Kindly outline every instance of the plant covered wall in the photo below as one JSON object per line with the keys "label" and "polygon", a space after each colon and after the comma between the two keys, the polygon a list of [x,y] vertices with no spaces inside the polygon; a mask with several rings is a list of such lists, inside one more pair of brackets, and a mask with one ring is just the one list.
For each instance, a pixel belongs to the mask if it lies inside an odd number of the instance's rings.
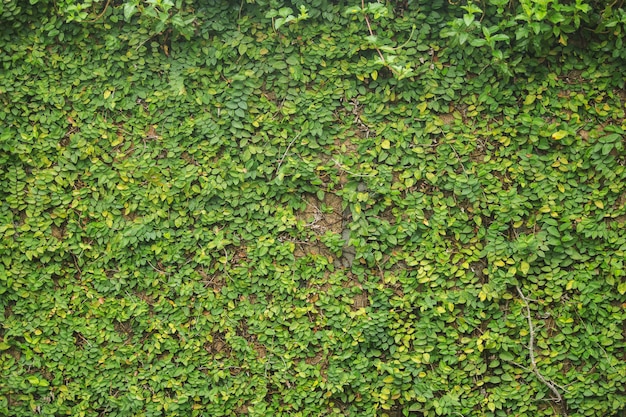
{"label": "plant covered wall", "polygon": [[394,416],[618,416],[626,409],[625,151],[623,5],[598,2],[351,2],[191,1],[111,2],[2,1],[0,8],[0,121],[0,313],[0,415],[145,416]]}

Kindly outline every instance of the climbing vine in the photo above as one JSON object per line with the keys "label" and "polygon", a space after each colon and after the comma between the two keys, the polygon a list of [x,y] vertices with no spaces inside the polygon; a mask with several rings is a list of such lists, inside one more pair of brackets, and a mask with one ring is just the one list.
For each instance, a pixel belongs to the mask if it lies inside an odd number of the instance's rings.
{"label": "climbing vine", "polygon": [[336,416],[618,416],[626,410],[626,278],[624,270],[626,243],[626,167],[622,5],[590,1],[376,2],[292,1],[30,1],[0,2],[0,201],[0,415]]}

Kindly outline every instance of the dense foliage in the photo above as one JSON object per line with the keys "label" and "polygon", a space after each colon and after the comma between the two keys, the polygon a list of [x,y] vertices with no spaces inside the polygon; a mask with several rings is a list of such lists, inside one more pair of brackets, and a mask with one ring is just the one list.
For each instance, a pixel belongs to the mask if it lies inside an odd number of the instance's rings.
{"label": "dense foliage", "polygon": [[565,1],[406,2],[402,3],[231,1],[0,1],[0,311],[0,416],[149,416],[383,416],[615,416],[626,411],[626,172],[623,28],[626,20],[621,2]]}

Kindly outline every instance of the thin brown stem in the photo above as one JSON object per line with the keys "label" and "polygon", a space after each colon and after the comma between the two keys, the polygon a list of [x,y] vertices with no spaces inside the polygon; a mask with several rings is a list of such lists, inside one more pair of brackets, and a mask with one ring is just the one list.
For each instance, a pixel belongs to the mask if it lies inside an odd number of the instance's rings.
{"label": "thin brown stem", "polygon": [[93,20],[89,21],[89,23],[93,23],[100,19],[104,14],[108,8],[111,0],[107,0],[107,1],[104,8],[100,14],[96,16]]}

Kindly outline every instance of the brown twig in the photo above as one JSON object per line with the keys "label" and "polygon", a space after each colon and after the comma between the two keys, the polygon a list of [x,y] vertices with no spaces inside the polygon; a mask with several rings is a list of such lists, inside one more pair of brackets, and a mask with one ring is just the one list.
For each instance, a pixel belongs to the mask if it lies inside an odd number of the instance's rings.
{"label": "brown twig", "polygon": [[89,23],[93,23],[99,20],[104,14],[108,8],[111,0],[107,0],[107,1],[104,8],[100,14],[96,16],[93,20],[90,20]]}
{"label": "brown twig", "polygon": [[526,316],[529,328],[529,344],[528,346],[531,369],[538,379],[552,391],[556,397],[553,402],[560,404],[563,415],[567,417],[567,413],[566,406],[560,393],[553,382],[546,379],[538,370],[534,350],[535,336],[535,332],[528,300],[519,286],[516,286],[517,291],[524,304],[526,311]]}

